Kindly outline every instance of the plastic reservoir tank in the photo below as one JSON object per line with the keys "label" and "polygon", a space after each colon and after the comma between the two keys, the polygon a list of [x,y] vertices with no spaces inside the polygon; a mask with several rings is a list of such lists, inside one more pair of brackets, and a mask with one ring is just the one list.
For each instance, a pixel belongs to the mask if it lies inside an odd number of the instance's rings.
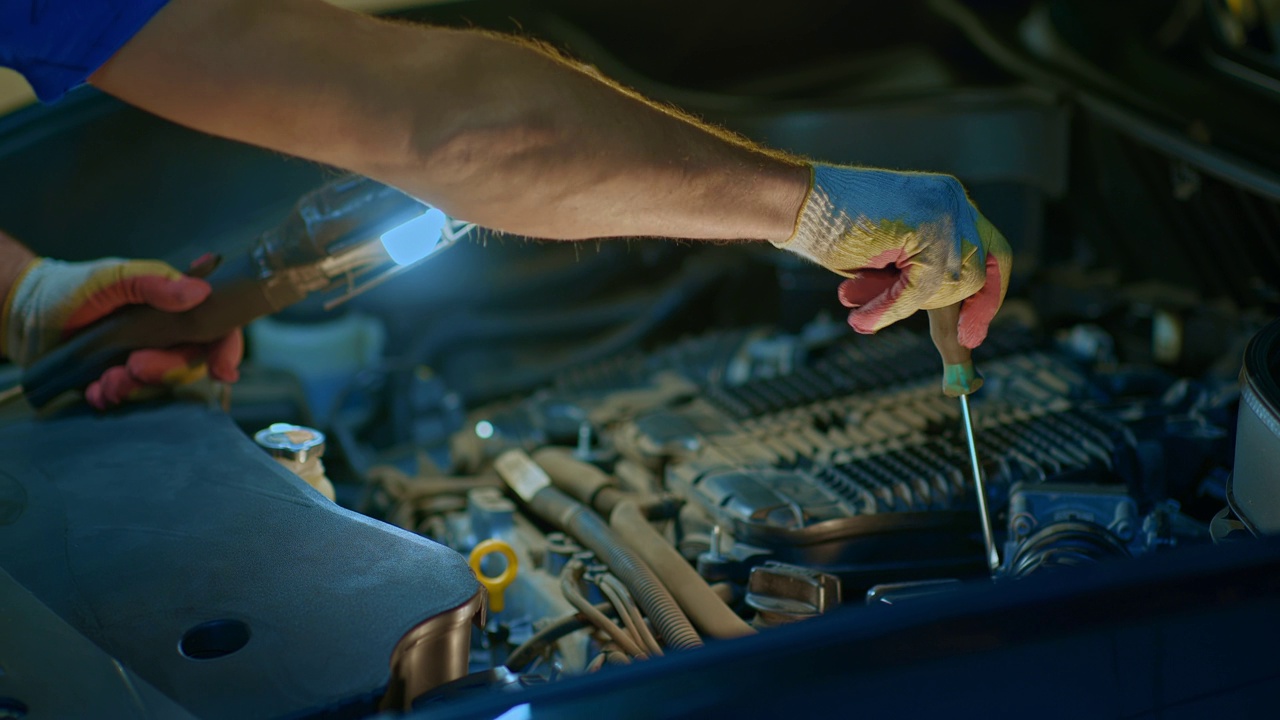
{"label": "plastic reservoir tank", "polygon": [[375,366],[380,360],[385,343],[385,329],[379,320],[371,316],[352,312],[333,319],[315,323],[288,323],[266,317],[250,324],[247,329],[253,360],[257,365],[291,371],[299,378],[316,424],[322,427],[327,424],[343,391],[361,370]]}

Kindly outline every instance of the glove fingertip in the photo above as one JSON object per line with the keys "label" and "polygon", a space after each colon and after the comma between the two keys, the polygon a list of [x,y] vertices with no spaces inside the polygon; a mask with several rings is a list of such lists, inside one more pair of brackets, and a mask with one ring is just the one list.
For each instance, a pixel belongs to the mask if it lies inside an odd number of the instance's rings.
{"label": "glove fingertip", "polygon": [[239,381],[239,369],[233,366],[229,367],[220,364],[216,365],[210,362],[209,367],[209,376],[214,380],[226,383],[234,383]]}
{"label": "glove fingertip", "polygon": [[848,320],[849,324],[857,333],[870,335],[875,333],[881,327],[880,320],[883,313],[867,306],[863,306],[851,311]]}
{"label": "glove fingertip", "polygon": [[853,330],[860,334],[874,334],[874,328],[867,323],[864,317],[855,310],[848,315],[848,323]]}
{"label": "glove fingertip", "polygon": [[209,350],[207,362],[210,374],[214,379],[224,382],[233,383],[239,381],[239,374],[238,367],[243,356],[243,335],[241,330],[237,329],[212,345]]}
{"label": "glove fingertip", "polygon": [[145,303],[158,309],[170,312],[181,312],[197,306],[208,297],[212,289],[208,283],[201,279],[184,276],[172,279],[159,276],[142,276],[133,279],[138,295]]}
{"label": "glove fingertip", "polygon": [[957,339],[965,348],[974,349],[984,342],[988,334],[990,325],[999,306],[991,307],[990,300],[982,296],[981,291],[963,302],[961,307],[957,330]]}
{"label": "glove fingertip", "polygon": [[852,299],[850,290],[848,286],[851,281],[845,280],[840,285],[837,291],[838,299],[842,306],[849,308],[855,308],[859,307],[861,303],[857,303]]}
{"label": "glove fingertip", "polygon": [[134,351],[129,357],[126,364],[130,376],[140,384],[166,384],[170,374],[184,371],[199,360],[200,350],[197,346],[180,346],[166,349],[145,349]]}
{"label": "glove fingertip", "polygon": [[202,279],[186,276],[169,281],[173,291],[174,301],[189,309],[197,305],[205,300],[211,293],[212,289],[208,282]]}
{"label": "glove fingertip", "polygon": [[987,325],[981,325],[971,326],[963,323],[958,327],[957,338],[959,343],[963,346],[969,349],[975,349],[981,345],[986,339],[989,329]]}
{"label": "glove fingertip", "polygon": [[101,399],[104,407],[109,407],[118,405],[125,401],[131,392],[141,384],[131,375],[125,366],[116,366],[104,372],[99,381],[102,387]]}
{"label": "glove fingertip", "polygon": [[986,266],[986,276],[984,284],[976,293],[965,300],[961,306],[957,336],[959,343],[971,349],[976,348],[985,341],[990,325],[1000,308],[1007,285],[999,258],[988,254]]}
{"label": "glove fingertip", "polygon": [[90,406],[97,410],[105,410],[106,406],[101,381],[93,381],[85,391],[85,399]]}

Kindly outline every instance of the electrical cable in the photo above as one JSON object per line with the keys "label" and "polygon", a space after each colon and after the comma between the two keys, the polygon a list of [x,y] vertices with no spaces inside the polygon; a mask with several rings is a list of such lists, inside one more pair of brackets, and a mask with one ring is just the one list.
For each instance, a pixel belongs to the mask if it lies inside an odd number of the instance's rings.
{"label": "electrical cable", "polygon": [[664,643],[674,649],[691,649],[703,646],[702,640],[679,605],[657,576],[609,527],[599,515],[553,486],[548,485],[536,491],[527,501],[534,513],[557,525],[595,553],[626,586],[654,625]]}
{"label": "electrical cable", "polygon": [[601,592],[617,609],[623,627],[638,646],[649,650],[637,626],[637,618],[642,625],[644,618],[640,618],[638,612],[633,614],[626,602],[618,593],[616,587],[612,586],[605,582],[605,576],[596,577],[594,582]]}
{"label": "electrical cable", "polygon": [[616,355],[634,346],[675,315],[715,280],[724,275],[724,268],[703,263],[688,263],[676,281],[655,297],[650,297],[643,310],[631,322],[616,328],[597,341],[553,362],[535,366],[513,367],[509,372],[482,376],[487,383],[482,387],[477,384],[458,384],[455,389],[466,397],[496,398],[524,391],[552,381],[567,369],[587,365]]}
{"label": "electrical cable", "polygon": [[595,466],[574,457],[568,449],[557,447],[545,447],[533,453],[532,458],[548,475],[556,487],[609,517],[610,526],[622,541],[650,567],[700,632],[716,638],[732,638],[755,634],[756,630],[743,620],[711,590],[707,583],[672,546],[668,541],[649,524],[645,511],[636,501],[617,489],[614,479]]}
{"label": "electrical cable", "polygon": [[578,590],[577,584],[586,569],[580,561],[571,560],[565,567],[560,576],[561,590],[567,601],[582,613],[589,622],[604,632],[627,653],[636,657],[646,657],[645,653],[626,631],[595,608]]}
{"label": "electrical cable", "polygon": [[406,503],[417,503],[431,499],[439,495],[464,495],[471,489],[488,487],[499,488],[505,487],[497,475],[458,476],[416,477],[407,474],[393,466],[380,465],[370,468],[366,475],[370,482],[379,484],[396,501]]}
{"label": "electrical cable", "polygon": [[[525,669],[549,646],[569,635],[580,630],[595,627],[582,613],[578,612],[558,618],[537,631],[509,654],[504,664],[510,671],[519,672]],[[598,611],[606,616],[617,611],[611,602],[602,602],[592,606]]]}
{"label": "electrical cable", "polygon": [[637,634],[639,635],[643,645],[649,649],[651,655],[662,657],[663,653],[660,644],[653,634],[630,593],[625,586],[617,577],[610,574],[602,575],[599,580],[604,582],[602,590],[606,587],[612,586],[620,599],[626,605],[626,610],[633,619]]}
{"label": "electrical cable", "polygon": [[756,634],[756,630],[739,617],[711,588],[670,543],[651,526],[637,503],[628,498],[616,504],[610,517],[610,525],[626,545],[649,565],[696,627],[708,636],[723,639]]}
{"label": "electrical cable", "polygon": [[408,355],[416,365],[434,366],[445,357],[445,349],[453,356],[463,347],[496,341],[509,342],[522,339],[543,339],[560,335],[579,337],[595,328],[606,335],[550,363],[510,368],[510,372],[486,376],[477,381],[452,382],[453,389],[471,401],[479,397],[497,397],[527,390],[550,381],[566,370],[612,356],[638,342],[666,321],[728,271],[725,265],[695,257],[686,262],[672,278],[654,292],[576,311],[542,311],[516,316],[507,313],[495,317],[464,312],[430,331],[416,342]]}

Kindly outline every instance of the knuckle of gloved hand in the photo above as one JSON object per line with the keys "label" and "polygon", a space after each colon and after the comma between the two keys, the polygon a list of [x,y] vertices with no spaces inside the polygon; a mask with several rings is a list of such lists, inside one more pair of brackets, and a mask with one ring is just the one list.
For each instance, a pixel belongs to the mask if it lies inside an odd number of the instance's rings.
{"label": "knuckle of gloved hand", "polygon": [[877,319],[874,324],[872,332],[878,332],[890,326],[915,314],[922,307],[913,302],[907,302],[903,303],[899,303]]}
{"label": "knuckle of gloved hand", "polygon": [[969,242],[964,242],[961,262],[962,272],[974,270],[975,269],[980,272],[985,272],[986,252],[980,245]]}
{"label": "knuckle of gloved hand", "polygon": [[926,180],[921,184],[918,199],[928,214],[936,218],[958,218],[962,216],[961,209],[967,202],[967,196],[963,187],[955,177],[948,175],[928,175]]}
{"label": "knuckle of gloved hand", "polygon": [[962,267],[959,277],[946,288],[949,294],[956,296],[955,301],[963,300],[980,290],[986,282],[986,271],[985,264],[974,262],[966,262]]}
{"label": "knuckle of gloved hand", "polygon": [[152,259],[145,259],[132,261],[132,268],[137,274],[161,276],[167,279],[174,280],[184,277],[183,273],[164,261]]}
{"label": "knuckle of gloved hand", "polygon": [[119,283],[127,277],[126,272],[129,261],[117,258],[109,258],[89,267],[90,271],[87,280],[86,285],[105,287]]}
{"label": "knuckle of gloved hand", "polygon": [[163,261],[148,259],[131,259],[109,258],[91,264],[85,285],[100,288],[126,284],[138,278],[155,276],[168,280],[174,280],[182,277],[182,274]]}

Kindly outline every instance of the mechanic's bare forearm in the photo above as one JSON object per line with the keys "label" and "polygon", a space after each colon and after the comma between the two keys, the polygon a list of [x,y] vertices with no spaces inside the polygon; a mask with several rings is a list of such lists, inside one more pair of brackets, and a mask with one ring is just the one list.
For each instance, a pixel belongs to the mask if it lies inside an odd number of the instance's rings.
{"label": "mechanic's bare forearm", "polygon": [[617,235],[652,235],[712,239],[728,238],[785,239],[791,232],[807,187],[808,171],[797,163],[773,157],[615,87],[597,77],[527,45],[476,33],[450,32],[473,56],[467,67],[480,79],[460,89],[460,111],[441,138],[432,138],[419,156],[424,163],[391,180],[417,191],[416,178],[430,181],[421,191],[455,209],[457,215],[496,227],[547,237],[578,238]]}
{"label": "mechanic's bare forearm", "polygon": [[797,162],[769,155],[635,97],[535,47],[484,33],[398,24],[353,14],[316,0],[174,0],[92,78],[93,83],[124,100],[193,128],[353,170],[401,187],[461,218],[520,234],[556,238],[645,235],[711,239],[786,239],[807,189],[808,171]]}

